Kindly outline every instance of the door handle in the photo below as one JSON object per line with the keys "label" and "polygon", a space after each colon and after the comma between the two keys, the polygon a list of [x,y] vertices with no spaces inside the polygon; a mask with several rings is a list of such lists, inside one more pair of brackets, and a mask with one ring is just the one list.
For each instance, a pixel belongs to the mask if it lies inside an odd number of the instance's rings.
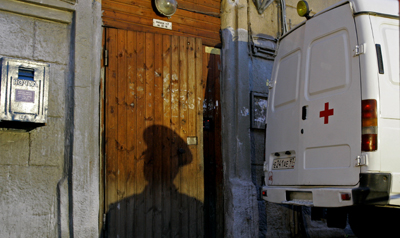
{"label": "door handle", "polygon": [[302,120],[306,120],[307,118],[307,106],[303,106],[302,109]]}

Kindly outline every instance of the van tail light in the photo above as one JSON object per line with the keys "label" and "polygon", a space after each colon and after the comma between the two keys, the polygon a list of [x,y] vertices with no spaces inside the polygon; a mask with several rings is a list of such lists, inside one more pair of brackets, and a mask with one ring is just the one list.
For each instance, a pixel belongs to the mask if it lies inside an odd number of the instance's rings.
{"label": "van tail light", "polygon": [[341,198],[343,201],[347,201],[351,200],[351,194],[349,193],[341,193]]}
{"label": "van tail light", "polygon": [[362,100],[362,151],[373,151],[377,150],[377,135],[378,131],[377,124],[377,101],[372,99],[367,99],[369,100]]}

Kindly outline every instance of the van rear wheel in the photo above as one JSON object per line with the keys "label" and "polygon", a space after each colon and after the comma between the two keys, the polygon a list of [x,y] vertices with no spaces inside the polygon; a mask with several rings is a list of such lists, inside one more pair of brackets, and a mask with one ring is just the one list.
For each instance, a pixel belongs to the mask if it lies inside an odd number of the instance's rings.
{"label": "van rear wheel", "polygon": [[358,237],[389,237],[392,235],[397,233],[398,229],[398,218],[400,214],[400,210],[395,208],[378,207],[370,206],[357,206],[349,209],[349,223],[352,230],[354,234]]}

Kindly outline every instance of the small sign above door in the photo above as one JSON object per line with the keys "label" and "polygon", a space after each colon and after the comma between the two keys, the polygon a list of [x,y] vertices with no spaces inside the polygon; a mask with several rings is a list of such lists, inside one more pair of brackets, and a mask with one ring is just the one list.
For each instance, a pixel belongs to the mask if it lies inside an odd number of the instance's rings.
{"label": "small sign above door", "polygon": [[153,26],[155,27],[167,29],[172,30],[172,23],[170,22],[160,20],[156,19],[153,19]]}

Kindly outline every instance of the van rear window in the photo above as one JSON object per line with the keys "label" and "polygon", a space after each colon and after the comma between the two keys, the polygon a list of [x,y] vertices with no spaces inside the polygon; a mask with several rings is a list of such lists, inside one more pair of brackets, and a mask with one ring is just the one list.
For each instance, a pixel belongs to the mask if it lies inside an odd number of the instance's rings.
{"label": "van rear window", "polygon": [[300,49],[289,54],[281,59],[279,63],[277,77],[280,79],[276,81],[275,90],[274,107],[277,108],[290,104],[296,101],[298,97],[298,89],[300,73],[300,64],[301,56]]}
{"label": "van rear window", "polygon": [[306,76],[306,83],[308,91],[308,98],[326,96],[332,93],[337,93],[346,89],[350,82],[350,64],[351,60],[350,57],[352,57],[349,36],[347,30],[341,30],[325,36],[311,43],[308,53],[308,60],[307,64],[309,70]]}

